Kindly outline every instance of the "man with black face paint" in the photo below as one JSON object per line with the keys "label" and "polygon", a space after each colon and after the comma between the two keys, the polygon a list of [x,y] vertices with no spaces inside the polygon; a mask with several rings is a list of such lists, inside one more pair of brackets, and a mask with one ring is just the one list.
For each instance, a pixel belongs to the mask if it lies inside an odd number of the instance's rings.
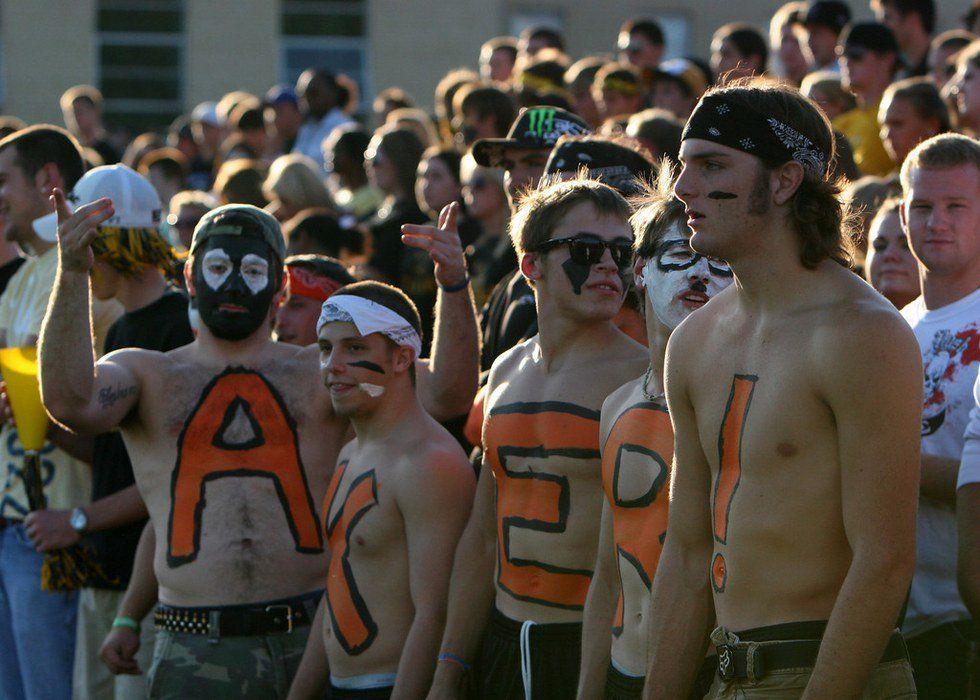
{"label": "man with black face paint", "polygon": [[[58,190],[60,265],[55,294],[41,333],[42,393],[54,419],[80,432],[101,433],[119,426],[132,460],[135,478],[151,519],[146,538],[155,547],[154,570],[159,587],[157,647],[148,682],[154,697],[227,696],[230,688],[243,697],[284,697],[302,654],[326,573],[323,535],[317,513],[349,423],[335,413],[318,374],[317,348],[274,343],[270,337],[271,318],[283,285],[284,241],[278,224],[269,214],[249,205],[229,205],[209,212],[196,228],[185,273],[188,287],[198,298],[202,324],[196,341],[167,353],[138,349],[119,350],[97,362],[77,348],[90,347],[87,301],[93,227],[112,214],[112,202],[102,199],[71,213]],[[143,611],[129,610],[125,599],[120,615],[139,620]],[[123,672],[140,672],[124,663]]]}
{"label": "man with black face paint", "polygon": [[527,194],[510,228],[523,275],[533,287],[539,322],[538,334],[501,355],[492,367],[487,387],[483,433],[485,453],[472,515],[458,547],[451,582],[447,623],[431,697],[457,697],[465,674],[471,668],[477,697],[498,699],[526,697],[570,698],[575,695],[579,666],[583,609],[596,554],[597,528],[602,506],[599,455],[599,408],[608,394],[647,366],[643,348],[618,330],[612,322],[623,303],[633,258],[628,204],[614,189],[594,181],[576,180],[558,183]]}
{"label": "man with black face paint", "polygon": [[[663,167],[656,191],[648,192],[644,203],[631,220],[636,237],[633,273],[644,311],[650,363],[645,373],[622,386],[603,402],[600,423],[602,462],[602,487],[605,494],[595,569],[585,606],[579,698],[639,699],[645,678],[650,590],[663,544],[667,524],[669,467],[673,452],[673,434],[663,393],[663,362],[667,339],[676,326],[732,282],[732,272],[725,262],[701,256],[691,249],[683,204],[672,196],[673,169]],[[702,698],[711,680],[711,664],[706,665],[692,697]]]}

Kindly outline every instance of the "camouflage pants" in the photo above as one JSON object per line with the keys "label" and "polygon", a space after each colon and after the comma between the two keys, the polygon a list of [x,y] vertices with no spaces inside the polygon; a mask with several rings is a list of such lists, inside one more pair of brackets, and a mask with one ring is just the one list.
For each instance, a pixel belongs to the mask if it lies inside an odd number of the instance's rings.
{"label": "camouflage pants", "polygon": [[292,632],[262,636],[231,636],[213,640],[207,636],[158,630],[148,682],[148,698],[172,699],[205,698],[209,700],[220,700],[226,698],[285,698],[302,657],[311,627],[307,625],[295,628]]}

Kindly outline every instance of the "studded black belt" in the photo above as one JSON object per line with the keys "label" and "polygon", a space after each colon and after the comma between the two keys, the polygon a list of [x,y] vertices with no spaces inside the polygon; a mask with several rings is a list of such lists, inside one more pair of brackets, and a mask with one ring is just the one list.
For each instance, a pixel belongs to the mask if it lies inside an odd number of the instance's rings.
{"label": "studded black belt", "polygon": [[206,607],[179,607],[160,604],[156,610],[154,620],[157,629],[177,633],[194,634],[218,638],[228,636],[257,636],[292,632],[294,628],[309,625],[315,615],[318,603],[323,594],[322,590],[292,598],[269,602],[234,606]]}

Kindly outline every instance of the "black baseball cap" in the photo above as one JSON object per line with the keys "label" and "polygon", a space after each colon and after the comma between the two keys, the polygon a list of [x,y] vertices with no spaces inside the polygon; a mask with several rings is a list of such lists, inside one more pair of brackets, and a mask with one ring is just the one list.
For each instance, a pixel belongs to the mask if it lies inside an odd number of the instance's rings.
{"label": "black baseball cap", "polygon": [[877,22],[860,22],[852,25],[841,35],[839,43],[845,53],[852,48],[863,48],[879,54],[892,53],[898,55],[900,50],[895,36],[892,30],[885,25]]}
{"label": "black baseball cap", "polygon": [[518,116],[505,138],[483,139],[477,140],[472,147],[472,155],[478,164],[485,167],[498,167],[503,158],[503,152],[508,149],[539,150],[551,150],[562,135],[575,136],[592,133],[587,124],[579,116],[560,108],[545,106],[535,106],[523,110]]}
{"label": "black baseball cap", "polygon": [[652,178],[655,173],[655,164],[639,152],[610,140],[600,140],[596,137],[585,139],[564,137],[552,151],[545,167],[545,175],[551,175],[561,172],[570,172],[577,173],[581,168],[585,168],[589,177],[595,178],[614,188],[626,197],[632,196],[642,191],[642,183]]}
{"label": "black baseball cap", "polygon": [[838,34],[851,20],[851,11],[848,5],[837,0],[817,0],[809,5],[804,21],[804,25],[822,25],[830,28]]}

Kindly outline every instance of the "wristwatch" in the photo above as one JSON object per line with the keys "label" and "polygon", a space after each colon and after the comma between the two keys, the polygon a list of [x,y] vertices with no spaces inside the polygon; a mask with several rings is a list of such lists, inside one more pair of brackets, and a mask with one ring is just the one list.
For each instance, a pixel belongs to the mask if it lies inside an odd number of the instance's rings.
{"label": "wristwatch", "polygon": [[88,518],[84,510],[80,507],[76,507],[71,512],[69,523],[72,528],[80,534],[84,534],[86,532],[88,525]]}

